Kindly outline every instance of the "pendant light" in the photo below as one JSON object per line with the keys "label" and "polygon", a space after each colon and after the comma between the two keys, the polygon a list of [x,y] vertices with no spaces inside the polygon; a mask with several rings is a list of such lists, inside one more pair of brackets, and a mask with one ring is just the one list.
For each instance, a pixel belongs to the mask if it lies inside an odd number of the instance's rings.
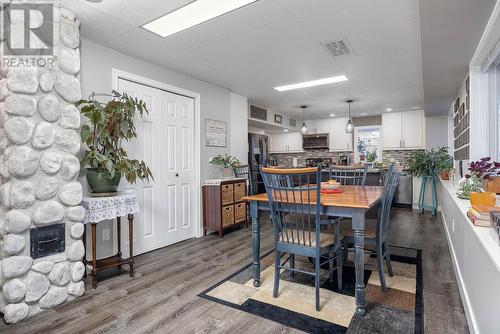
{"label": "pendant light", "polygon": [[351,99],[346,100],[346,101],[348,104],[348,120],[346,124],[345,131],[347,133],[352,133],[354,129],[353,123],[352,122],[350,110],[351,104],[353,102],[355,102]]}
{"label": "pendant light", "polygon": [[302,108],[303,116],[303,121],[302,125],[300,129],[300,131],[302,135],[306,135],[308,131],[307,124],[306,126],[305,119],[305,109],[308,107],[304,105],[299,108]]}

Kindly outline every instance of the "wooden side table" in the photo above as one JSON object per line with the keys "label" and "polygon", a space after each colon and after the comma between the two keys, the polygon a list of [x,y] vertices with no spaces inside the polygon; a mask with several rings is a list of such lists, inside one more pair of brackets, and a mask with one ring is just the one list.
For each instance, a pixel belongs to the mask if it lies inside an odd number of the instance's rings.
{"label": "wooden side table", "polygon": [[[139,212],[137,200],[134,194],[122,194],[117,196],[107,197],[84,197],[82,204],[86,212],[86,216],[84,222],[84,228],[83,241],[86,251],[86,228],[87,224],[91,224],[92,236],[92,270],[91,272],[93,289],[97,287],[97,272],[110,268],[115,267],[121,268],[122,265],[130,265],[129,276],[134,277],[133,239],[133,225],[134,213]],[[117,237],[118,251],[116,255],[100,259],[97,259],[96,250],[97,237],[96,236],[97,224],[103,221],[116,218],[117,228]],[[129,258],[123,260],[121,250],[121,216],[127,216],[129,233]],[[87,265],[86,254],[85,250],[84,265]]]}

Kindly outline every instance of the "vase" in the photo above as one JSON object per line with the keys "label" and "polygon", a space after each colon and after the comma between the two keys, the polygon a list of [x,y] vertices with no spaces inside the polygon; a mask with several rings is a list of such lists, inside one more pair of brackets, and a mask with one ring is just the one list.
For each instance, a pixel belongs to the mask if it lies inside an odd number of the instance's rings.
{"label": "vase", "polygon": [[116,192],[121,178],[121,173],[116,171],[113,177],[104,169],[94,168],[88,168],[86,174],[86,178],[89,186],[92,193],[109,193]]}
{"label": "vase", "polygon": [[470,198],[470,202],[471,206],[477,206],[494,207],[496,203],[496,193],[492,192],[472,192],[469,194]]}
{"label": "vase", "polygon": [[232,178],[233,176],[233,169],[228,167],[229,168],[223,168],[222,171],[222,178]]}

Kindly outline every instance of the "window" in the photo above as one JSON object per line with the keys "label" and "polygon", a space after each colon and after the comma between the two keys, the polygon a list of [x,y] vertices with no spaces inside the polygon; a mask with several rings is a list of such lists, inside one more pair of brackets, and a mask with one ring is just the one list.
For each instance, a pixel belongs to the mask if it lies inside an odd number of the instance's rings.
{"label": "window", "polygon": [[380,134],[380,126],[364,126],[360,127],[355,127],[354,136],[354,145],[355,153],[354,158],[355,162],[361,162],[359,149],[360,147],[359,143],[362,143],[365,148],[365,162],[367,162],[366,156],[371,153],[376,153],[376,157],[375,161],[382,161],[382,156]]}

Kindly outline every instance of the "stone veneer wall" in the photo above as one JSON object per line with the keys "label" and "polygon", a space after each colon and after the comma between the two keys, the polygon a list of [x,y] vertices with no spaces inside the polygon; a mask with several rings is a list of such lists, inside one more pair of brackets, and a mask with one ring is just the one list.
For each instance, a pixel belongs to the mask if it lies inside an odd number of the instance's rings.
{"label": "stone veneer wall", "polygon": [[[2,204],[0,214],[0,245],[1,249],[0,282],[0,311],[4,313],[5,322],[13,323],[82,295],[84,291],[83,275],[85,268],[81,261],[84,255],[84,249],[82,241],[84,210],[80,205],[82,197],[82,186],[77,180],[80,168],[79,161],[76,156],[80,149],[81,141],[78,130],[80,126],[80,113],[73,104],[81,98],[80,67],[80,42],[79,23],[74,14],[62,8],[54,8],[54,23],[59,27],[58,45],[54,47],[55,65],[52,69],[30,67],[0,68],[0,200]],[[35,260],[30,257],[29,229],[33,227],[65,222],[66,244],[65,252]]]}

